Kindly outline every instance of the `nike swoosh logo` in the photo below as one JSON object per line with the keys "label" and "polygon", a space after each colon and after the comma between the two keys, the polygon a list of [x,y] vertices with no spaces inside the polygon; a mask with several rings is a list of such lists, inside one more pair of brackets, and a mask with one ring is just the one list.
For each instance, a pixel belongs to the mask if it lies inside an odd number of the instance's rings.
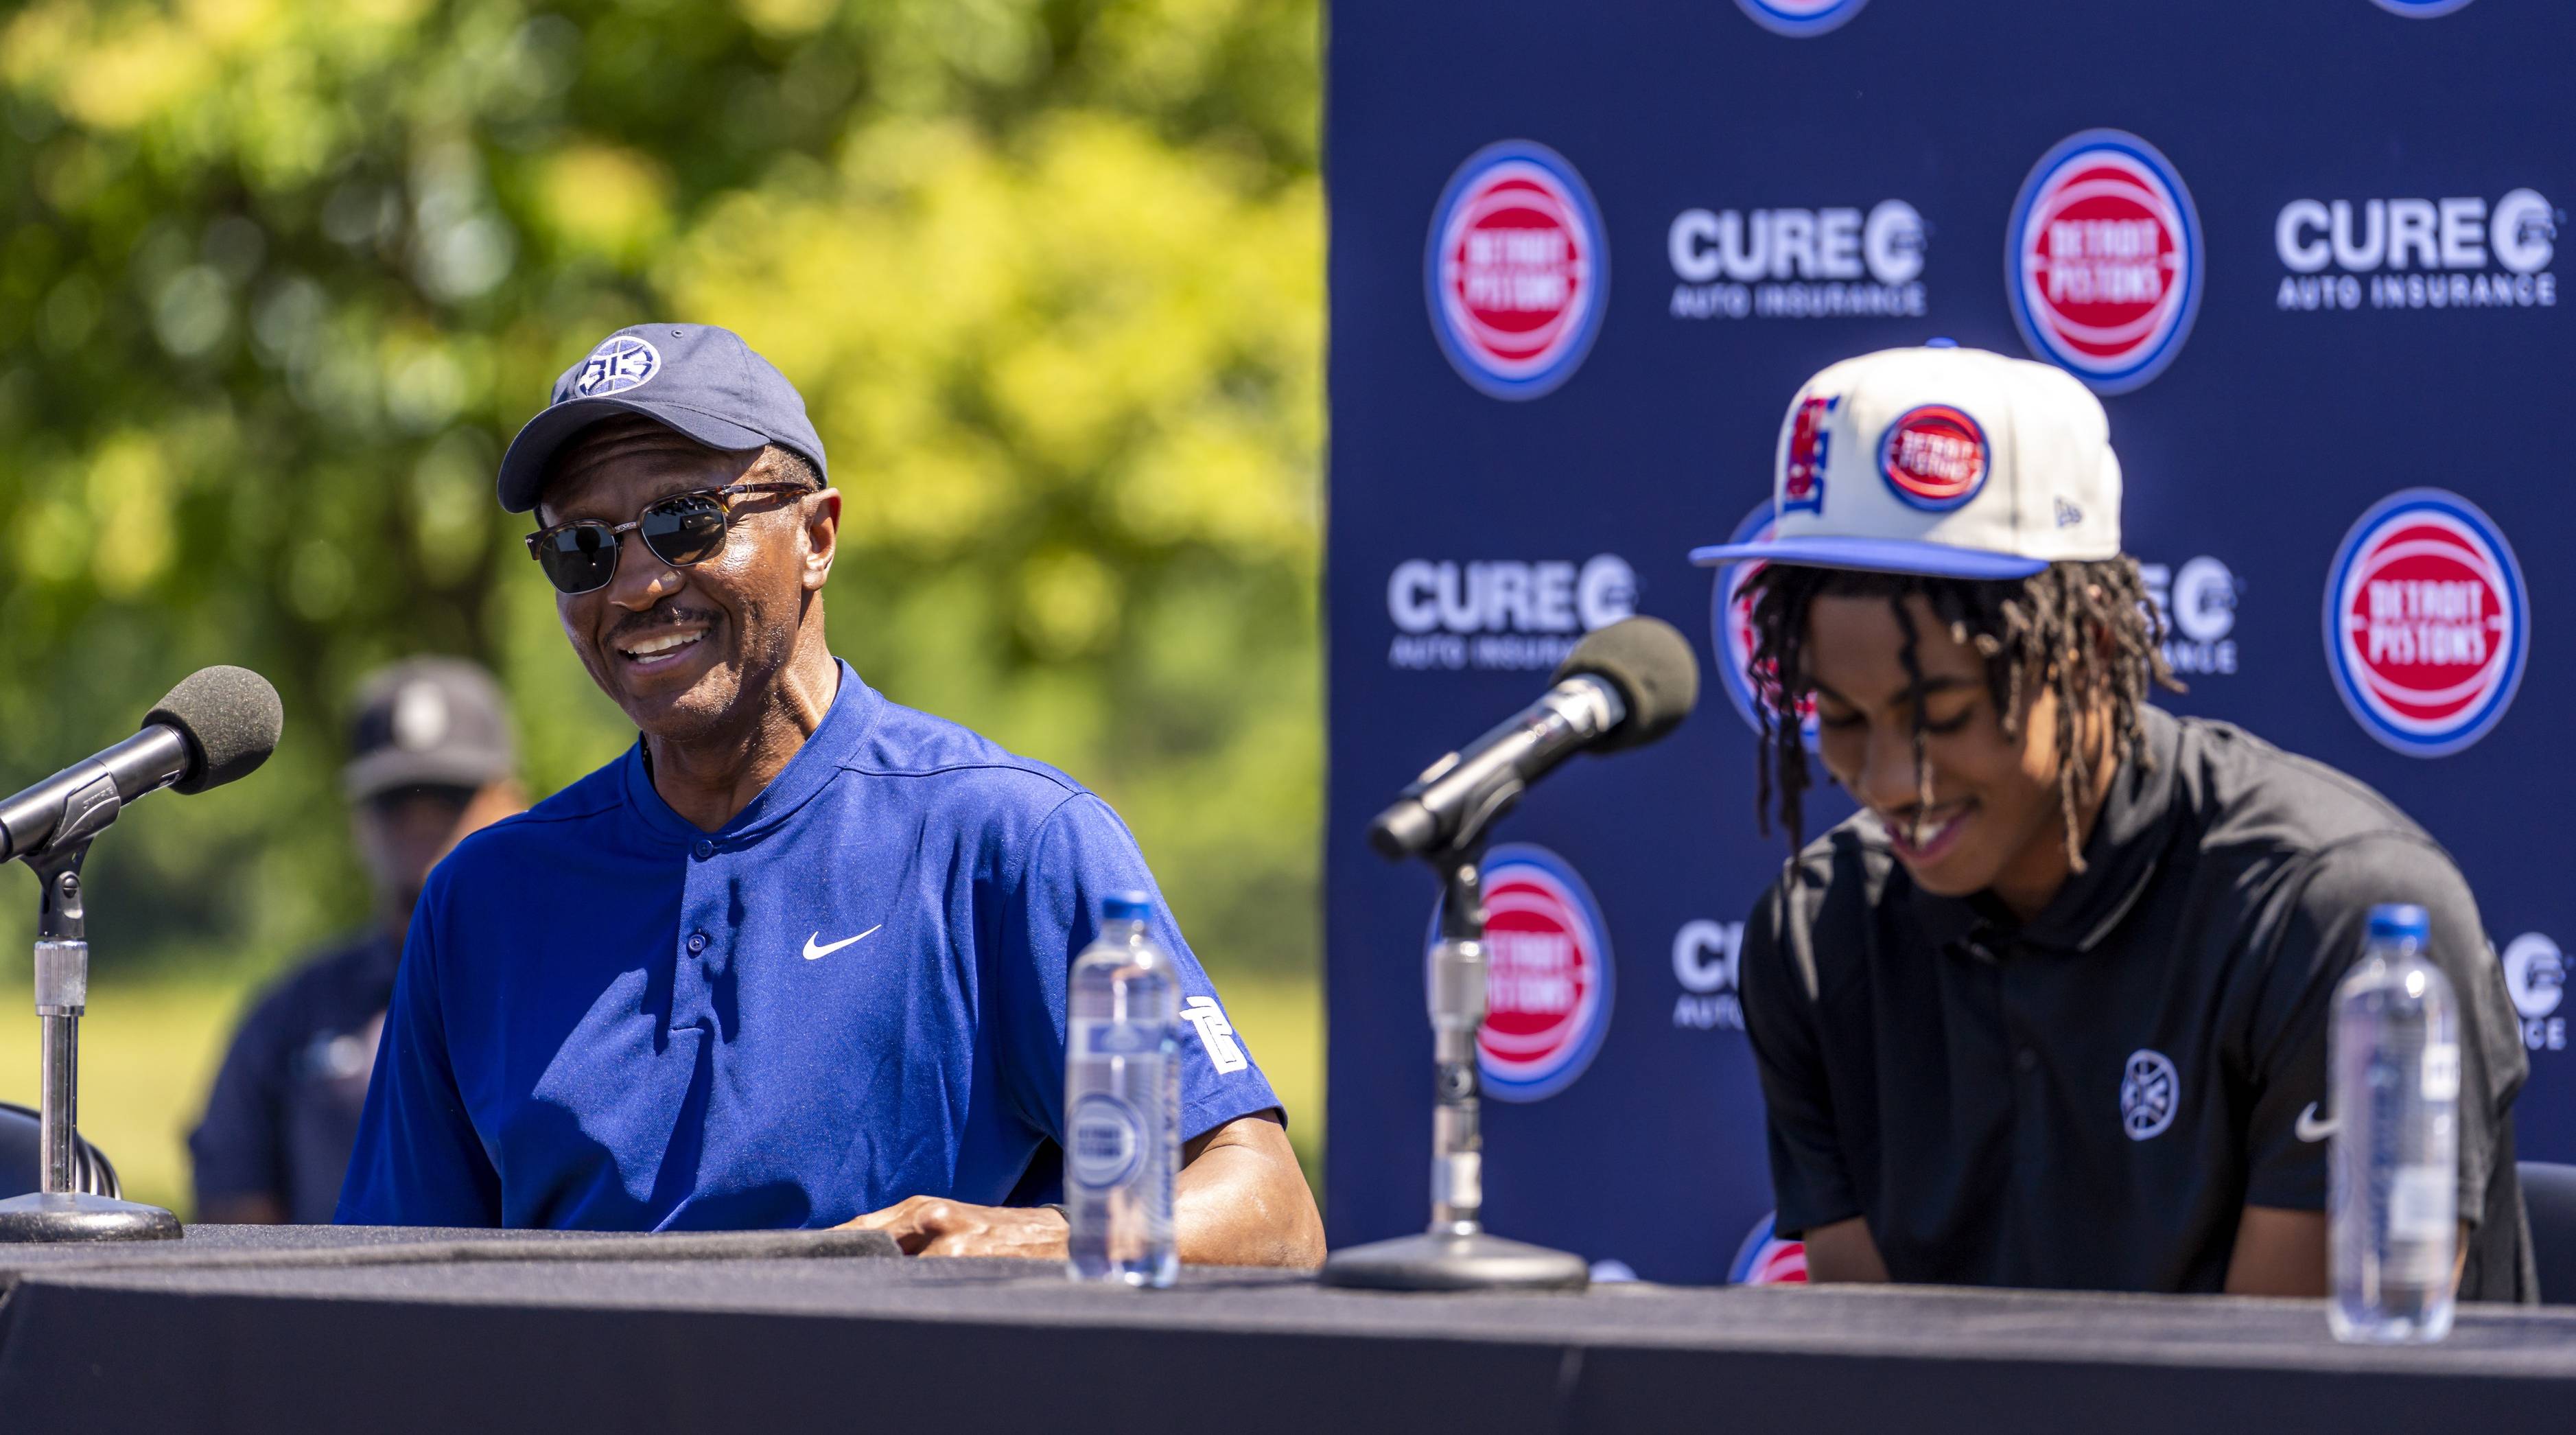
{"label": "nike swoosh logo", "polygon": [[810,936],[802,951],[804,959],[810,961],[815,960],[849,946],[881,930],[881,923],[854,936],[829,944],[819,944],[819,930]]}
{"label": "nike swoosh logo", "polygon": [[2321,1121],[2317,1119],[2317,1103],[2312,1102],[2305,1107],[2296,1120],[2294,1129],[2297,1139],[2306,1143],[2313,1143],[2324,1140],[2335,1132],[2339,1124],[2338,1120],[2330,1119]]}

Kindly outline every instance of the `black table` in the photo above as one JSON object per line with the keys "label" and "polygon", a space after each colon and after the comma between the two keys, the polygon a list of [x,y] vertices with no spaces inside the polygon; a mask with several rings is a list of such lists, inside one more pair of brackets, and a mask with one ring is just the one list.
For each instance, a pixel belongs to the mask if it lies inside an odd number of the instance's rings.
{"label": "black table", "polygon": [[1611,1285],[1580,1296],[1411,1296],[1335,1291],[1275,1272],[1192,1268],[1172,1292],[1078,1289],[1048,1263],[897,1258],[845,1235],[827,1256],[805,1232],[704,1239],[197,1227],[181,1242],[125,1248],[0,1249],[0,1430],[568,1432],[869,1430],[1213,1432],[1796,1430],[1843,1432],[2072,1430],[2187,1435],[2223,1430],[2489,1432],[2558,1428],[2576,1419],[2576,1312],[2466,1307],[2451,1340],[2430,1349],[2368,1350],[2334,1345],[2315,1302],[1917,1289],[1697,1289]]}

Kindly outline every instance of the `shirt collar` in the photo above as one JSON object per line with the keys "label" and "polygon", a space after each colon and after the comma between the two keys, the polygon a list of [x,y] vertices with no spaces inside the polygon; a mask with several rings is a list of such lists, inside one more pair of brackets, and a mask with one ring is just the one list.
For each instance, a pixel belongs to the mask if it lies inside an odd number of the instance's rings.
{"label": "shirt collar", "polygon": [[835,659],[840,684],[820,724],[775,778],[721,830],[705,832],[674,811],[654,787],[640,734],[621,764],[625,800],[651,833],[678,844],[693,846],[705,841],[720,849],[747,845],[779,826],[828,784],[861,743],[883,705],[883,697],[863,683],[847,662]]}
{"label": "shirt collar", "polygon": [[2140,708],[2141,743],[2151,762],[2143,765],[2125,753],[2082,851],[2086,869],[2071,876],[2034,920],[2020,925],[1988,893],[1966,898],[1943,897],[1911,888],[1917,924],[1937,948],[1964,941],[1973,943],[1981,929],[2031,945],[2065,951],[2091,951],[2106,940],[2141,899],[2159,871],[2176,820],[2180,723],[2157,708]]}

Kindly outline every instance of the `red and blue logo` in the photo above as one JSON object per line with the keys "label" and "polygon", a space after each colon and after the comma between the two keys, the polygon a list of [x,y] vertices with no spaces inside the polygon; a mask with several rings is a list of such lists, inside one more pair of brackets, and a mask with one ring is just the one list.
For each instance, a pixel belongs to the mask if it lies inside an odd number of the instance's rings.
{"label": "red and blue logo", "polygon": [[1824,503],[1831,436],[1825,424],[1839,401],[1839,396],[1820,396],[1802,400],[1794,417],[1783,463],[1778,505],[1781,511],[1804,511],[1821,513]]}
{"label": "red and blue logo", "polygon": [[2501,719],[2519,687],[2528,648],[2530,609],[2521,569],[2501,530],[2475,504],[2447,491],[2419,487],[2392,494],[2367,510],[2346,535],[2330,570],[2323,620],[2329,668],[2346,707],[2368,732],[2392,750],[2418,757],[2446,756],[2474,744]]}
{"label": "red and blue logo", "polygon": [[1990,472],[1990,449],[1981,425],[1971,416],[1956,407],[1935,404],[1917,407],[1900,416],[1886,431],[1879,445],[1879,470],[1900,501],[1916,509],[1939,512],[1955,510],[1977,496]]}
{"label": "red and blue logo", "polygon": [[2015,202],[2007,237],[2007,293],[2017,327],[2032,353],[2067,369],[2101,394],[2125,393],[2151,381],[2172,361],[2187,337],[2200,303],[2206,252],[2195,208],[2176,170],[2151,144],[2126,132],[2092,129],[2059,142],[2032,169]]}
{"label": "red and blue logo", "polygon": [[1764,1285],[1809,1282],[1803,1241],[1779,1239],[1775,1232],[1776,1213],[1764,1215],[1742,1243],[1730,1268],[1728,1279],[1729,1284]]}
{"label": "red and blue logo", "polygon": [[1740,7],[1759,25],[1775,33],[1793,37],[1808,37],[1836,29],[1854,17],[1868,0],[1738,0]]}
{"label": "red and blue logo", "polygon": [[1434,210],[1425,271],[1432,327],[1443,352],[1469,385],[1496,399],[1517,400],[1539,397],[1559,387],[1580,365],[1599,331],[1605,311],[1609,266],[1604,226],[1589,190],[1567,160],[1542,144],[1515,140],[1489,145],[1472,156],[1453,176]]}
{"label": "red and blue logo", "polygon": [[[1606,925],[1590,889],[1564,858],[1532,844],[1503,844],[1493,847],[1482,864],[1482,896],[1486,911],[1487,1015],[1480,1034],[1479,1067],[1485,1094],[1504,1101],[1531,1102],[1557,1094],[1580,1077],[1603,1045],[1612,1012],[1614,971]],[[1431,931],[1436,942],[1439,918],[1436,907]]]}
{"label": "red and blue logo", "polygon": [[[1760,562],[1738,562],[1722,566],[1713,585],[1712,632],[1717,652],[1717,666],[1734,707],[1758,735],[1763,731],[1761,713],[1776,712],[1777,676],[1754,672],[1755,637],[1752,620],[1753,597],[1747,590],[1752,578],[1767,565]],[[1771,503],[1763,503],[1750,511],[1728,539],[1730,546],[1767,541],[1777,528]],[[1800,725],[1805,745],[1813,752],[1819,739],[1814,701],[1810,697],[1799,704]]]}

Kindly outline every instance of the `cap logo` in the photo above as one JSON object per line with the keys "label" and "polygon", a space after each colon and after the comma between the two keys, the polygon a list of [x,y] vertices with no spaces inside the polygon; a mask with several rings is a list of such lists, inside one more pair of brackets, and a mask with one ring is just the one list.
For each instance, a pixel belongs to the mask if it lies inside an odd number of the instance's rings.
{"label": "cap logo", "polygon": [[424,751],[435,747],[449,734],[450,716],[445,697],[436,685],[428,682],[414,682],[404,686],[397,695],[391,714],[391,734],[397,746],[408,751]]}
{"label": "cap logo", "polygon": [[2387,497],[2367,511],[2348,534],[2330,571],[2324,624],[2329,667],[2347,709],[2372,736],[2395,751],[2422,758],[2448,755],[2472,745],[2500,720],[2518,688],[2528,644],[2530,609],[2519,564],[2494,521],[2463,498],[2441,490],[2412,488]]}
{"label": "cap logo", "polygon": [[2173,166],[2147,142],[2123,131],[2097,130],[2075,134],[2046,153],[2025,181],[2014,208],[2007,238],[2007,292],[2017,326],[2033,354],[2067,369],[2099,393],[2124,393],[2151,381],[2175,357],[2195,318],[2202,285],[2203,245],[2193,202]]}
{"label": "cap logo", "polygon": [[613,395],[637,388],[653,379],[661,369],[661,358],[654,346],[639,336],[614,335],[598,347],[586,360],[573,386],[575,396],[587,398]]}
{"label": "cap logo", "polygon": [[1795,414],[1781,479],[1778,507],[1781,512],[1802,511],[1822,513],[1831,435],[1825,423],[1839,402],[1839,396],[1809,397],[1800,403]]}
{"label": "cap logo", "polygon": [[1879,470],[1901,501],[1917,509],[1947,512],[1963,505],[1979,492],[1990,470],[1990,450],[1982,429],[1971,416],[1952,406],[1935,404],[1916,407],[1898,418],[1886,431],[1879,446]]}
{"label": "cap logo", "polygon": [[1505,141],[1478,151],[1454,176],[1436,207],[1430,234],[1427,278],[1433,331],[1444,353],[1467,383],[1491,397],[1509,400],[1537,398],[1562,384],[1582,362],[1602,322],[1608,265],[1603,225],[1591,196],[1570,164],[1551,149],[1528,141]]}

